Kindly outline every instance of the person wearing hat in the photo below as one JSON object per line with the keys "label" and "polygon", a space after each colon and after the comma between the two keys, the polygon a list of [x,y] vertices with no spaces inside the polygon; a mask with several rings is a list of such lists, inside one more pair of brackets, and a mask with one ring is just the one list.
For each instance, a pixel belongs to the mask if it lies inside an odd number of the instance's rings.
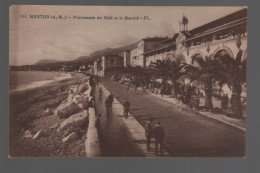
{"label": "person wearing hat", "polygon": [[107,116],[109,116],[110,112],[110,100],[108,96],[105,101],[106,113]]}
{"label": "person wearing hat", "polygon": [[99,92],[99,99],[101,99],[103,94],[103,90],[102,87],[100,87]]}
{"label": "person wearing hat", "polygon": [[114,99],[113,95],[112,94],[111,92],[109,96],[108,95],[109,103],[109,114],[111,114],[112,110],[112,106]]}
{"label": "person wearing hat", "polygon": [[124,113],[124,117],[127,118],[128,118],[128,114],[130,106],[130,104],[128,100],[126,99],[128,98],[125,98],[125,102],[123,103]]}
{"label": "person wearing hat", "polygon": [[164,129],[160,126],[160,121],[158,121],[155,128],[153,130],[153,135],[155,139],[155,152],[157,156],[158,152],[158,143],[160,146],[160,152],[162,156],[163,154],[163,139],[165,135]]}
{"label": "person wearing hat", "polygon": [[145,134],[146,138],[147,150],[148,152],[150,150],[150,146],[152,135],[153,128],[152,125],[153,119],[152,118],[148,118],[150,119],[148,120],[146,125],[145,128]]}

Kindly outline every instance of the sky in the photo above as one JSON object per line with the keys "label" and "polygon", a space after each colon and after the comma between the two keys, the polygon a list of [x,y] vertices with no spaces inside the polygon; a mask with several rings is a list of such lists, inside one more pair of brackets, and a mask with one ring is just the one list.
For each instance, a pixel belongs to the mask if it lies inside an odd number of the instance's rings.
{"label": "sky", "polygon": [[[239,6],[233,7],[207,7],[155,6],[66,6],[24,6],[11,6],[10,11],[10,19],[9,65],[31,65],[42,59],[50,59],[62,61],[67,61],[75,59],[81,56],[86,56],[95,51],[109,47],[112,48],[118,47],[133,43],[148,36],[169,36],[179,31],[179,22],[184,14],[188,18],[189,22],[188,27],[192,29],[216,19],[224,16],[243,8]],[[138,17],[148,16],[150,20],[123,20],[115,19],[111,20],[89,19],[74,19],[73,16],[82,17],[95,17],[99,16],[104,18],[104,16],[123,17],[127,16],[131,17],[140,16]],[[56,16],[61,15],[71,17],[70,19],[30,18],[30,15],[45,15]],[[22,18],[21,15],[26,15],[28,18]]]}

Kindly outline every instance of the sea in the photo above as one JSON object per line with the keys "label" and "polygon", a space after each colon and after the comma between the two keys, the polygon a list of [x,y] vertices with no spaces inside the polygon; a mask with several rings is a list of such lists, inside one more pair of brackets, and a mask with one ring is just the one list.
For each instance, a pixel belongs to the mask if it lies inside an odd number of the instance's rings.
{"label": "sea", "polygon": [[68,79],[72,77],[70,73],[53,72],[33,71],[10,71],[9,76],[9,91],[13,92],[14,91],[21,91],[30,89],[43,86],[50,83],[61,80]]}

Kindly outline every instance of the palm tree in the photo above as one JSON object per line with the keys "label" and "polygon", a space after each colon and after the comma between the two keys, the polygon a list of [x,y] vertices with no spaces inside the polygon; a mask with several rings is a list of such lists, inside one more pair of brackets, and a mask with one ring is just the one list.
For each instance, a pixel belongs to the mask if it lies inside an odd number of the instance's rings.
{"label": "palm tree", "polygon": [[176,98],[179,91],[178,90],[178,85],[177,81],[181,78],[186,74],[184,70],[188,64],[182,62],[176,61],[171,61],[170,67],[171,65],[171,69],[170,73],[171,71],[170,79],[173,85],[173,86],[174,91]]}
{"label": "palm tree", "polygon": [[155,62],[151,62],[151,63],[147,68],[146,73],[158,78],[162,78],[163,81],[162,82],[165,87],[166,81],[170,78],[171,72],[171,65],[170,67],[171,61],[168,59],[164,60],[156,60]]}
{"label": "palm tree", "polygon": [[149,67],[148,65],[147,72],[151,75],[155,75],[153,76],[159,77],[163,79],[163,85],[165,86],[167,80],[171,80],[175,94],[176,96],[177,94],[177,80],[181,78],[185,74],[182,70],[187,64],[177,60],[173,61],[172,61],[169,59],[165,59],[163,60],[157,60],[156,62],[152,62]]}
{"label": "palm tree", "polygon": [[216,77],[214,70],[215,70],[216,66],[216,62],[212,60],[211,55],[210,55],[206,57],[205,60],[200,56],[195,58],[193,61],[196,60],[199,66],[196,67],[192,65],[186,65],[185,68],[185,76],[189,78],[192,81],[196,80],[204,84],[205,98],[205,108],[210,110],[213,108],[212,99],[212,84]]}
{"label": "palm tree", "polygon": [[220,55],[216,55],[215,60],[217,61],[217,65],[216,72],[218,77],[219,85],[222,86],[225,84],[231,89],[232,93],[231,102],[232,106],[233,114],[235,117],[240,118],[243,116],[242,109],[241,100],[242,86],[247,83],[246,82],[246,66],[247,64],[246,59],[242,60],[243,51],[241,50],[240,49],[235,59],[233,58],[228,54]]}
{"label": "palm tree", "polygon": [[144,72],[144,68],[140,66],[133,66],[135,67],[131,67],[131,71],[133,75],[138,77],[142,77]]}

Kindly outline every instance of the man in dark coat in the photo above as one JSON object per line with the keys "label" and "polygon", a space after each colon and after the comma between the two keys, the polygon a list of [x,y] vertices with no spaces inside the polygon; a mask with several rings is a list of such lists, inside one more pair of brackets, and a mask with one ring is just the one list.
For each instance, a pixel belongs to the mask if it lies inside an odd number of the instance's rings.
{"label": "man in dark coat", "polygon": [[160,146],[160,152],[162,156],[163,154],[163,139],[165,135],[165,133],[163,129],[160,125],[160,121],[159,120],[156,126],[153,130],[153,135],[155,139],[155,152],[157,156],[158,152],[158,143]]}
{"label": "man in dark coat", "polygon": [[99,97],[101,100],[103,93],[102,86],[101,88],[100,86],[99,93]]}
{"label": "man in dark coat", "polygon": [[153,119],[151,117],[147,122],[146,126],[145,127],[145,135],[146,137],[147,151],[151,150],[150,149],[150,145],[152,136],[153,126],[152,128],[152,123]]}
{"label": "man in dark coat", "polygon": [[106,113],[107,116],[109,116],[110,112],[110,100],[108,96],[105,101]]}
{"label": "man in dark coat", "polygon": [[127,99],[128,98],[125,98],[125,102],[123,103],[124,111],[124,117],[127,118],[128,118],[128,114],[130,106],[130,104]]}
{"label": "man in dark coat", "polygon": [[112,94],[111,92],[109,96],[108,95],[109,103],[109,113],[113,112],[112,111],[112,106],[114,99],[113,95]]}
{"label": "man in dark coat", "polygon": [[228,107],[229,97],[228,99],[228,94],[226,94],[225,97],[225,106],[226,110]]}

